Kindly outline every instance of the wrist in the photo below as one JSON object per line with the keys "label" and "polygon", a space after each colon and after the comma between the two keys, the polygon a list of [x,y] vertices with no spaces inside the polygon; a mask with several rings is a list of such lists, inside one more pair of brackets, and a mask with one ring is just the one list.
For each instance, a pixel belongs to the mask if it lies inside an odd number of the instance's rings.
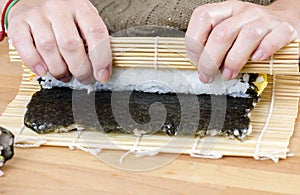
{"label": "wrist", "polygon": [[287,22],[293,26],[296,30],[298,33],[298,37],[300,34],[300,15],[299,11],[300,9],[300,5],[298,0],[278,0],[268,6],[276,15],[282,21]]}

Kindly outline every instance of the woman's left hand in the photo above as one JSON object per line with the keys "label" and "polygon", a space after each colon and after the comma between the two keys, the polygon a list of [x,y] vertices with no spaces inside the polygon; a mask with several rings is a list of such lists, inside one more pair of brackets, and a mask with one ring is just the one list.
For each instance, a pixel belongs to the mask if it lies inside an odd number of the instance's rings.
{"label": "woman's left hand", "polygon": [[264,60],[281,48],[298,37],[297,32],[293,26],[284,19],[287,13],[267,6],[262,6],[239,1],[226,1],[221,3],[208,4],[199,7],[193,12],[186,35],[186,45],[187,53],[191,61],[198,66],[199,73],[199,77],[202,82],[208,83],[213,82],[217,73],[220,70],[226,79],[231,79],[235,78],[251,56],[254,61]]}

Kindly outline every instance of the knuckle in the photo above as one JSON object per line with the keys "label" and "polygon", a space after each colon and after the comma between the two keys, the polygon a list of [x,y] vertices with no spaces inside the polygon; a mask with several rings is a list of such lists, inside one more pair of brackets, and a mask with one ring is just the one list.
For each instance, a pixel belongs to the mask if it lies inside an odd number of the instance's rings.
{"label": "knuckle", "polygon": [[62,50],[69,52],[72,52],[77,50],[81,48],[82,44],[82,40],[78,37],[79,38],[75,37],[70,37],[68,38],[64,38],[59,44]]}
{"label": "knuckle", "polygon": [[207,19],[211,17],[211,13],[210,10],[209,5],[203,5],[198,7],[194,10],[194,11],[192,15],[192,18],[196,18],[198,19],[200,18]]}
{"label": "knuckle", "polygon": [[282,27],[285,29],[287,30],[285,31],[289,34],[287,35],[294,35],[296,30],[295,29],[290,23],[286,22],[281,22]]}
{"label": "knuckle", "polygon": [[212,33],[212,39],[213,37],[214,41],[219,42],[227,42],[227,41],[232,39],[234,35],[234,33],[230,27],[231,26],[225,25],[222,25],[218,26],[214,29]]}
{"label": "knuckle", "polygon": [[56,45],[56,43],[54,39],[52,38],[46,37],[44,37],[40,39],[37,43],[37,47],[42,50],[46,51],[50,51],[54,49]]}
{"label": "knuckle", "polygon": [[106,25],[99,24],[95,24],[88,27],[88,32],[92,34],[97,35],[102,37],[107,35],[108,37],[108,32],[105,26]]}
{"label": "knuckle", "polygon": [[262,37],[264,32],[264,31],[259,24],[251,24],[247,25],[243,27],[241,32],[245,34],[248,38],[252,39],[256,39]]}

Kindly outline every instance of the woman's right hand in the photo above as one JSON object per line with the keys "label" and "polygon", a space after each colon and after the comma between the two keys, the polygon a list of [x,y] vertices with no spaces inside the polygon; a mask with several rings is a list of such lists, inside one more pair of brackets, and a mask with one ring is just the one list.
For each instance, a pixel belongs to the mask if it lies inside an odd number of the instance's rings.
{"label": "woman's right hand", "polygon": [[101,82],[105,82],[110,78],[112,67],[112,55],[109,36],[107,29],[94,6],[87,0],[20,0],[12,8],[8,17],[8,35],[25,64],[34,72],[39,75],[44,75],[48,72],[56,78],[63,81],[69,81],[73,76],[83,84],[89,84],[97,80]]}

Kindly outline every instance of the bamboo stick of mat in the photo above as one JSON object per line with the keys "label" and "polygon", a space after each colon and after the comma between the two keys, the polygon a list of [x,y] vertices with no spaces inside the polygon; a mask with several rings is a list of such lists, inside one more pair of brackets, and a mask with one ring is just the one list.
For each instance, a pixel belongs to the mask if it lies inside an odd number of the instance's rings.
{"label": "bamboo stick of mat", "polygon": [[[111,46],[113,54],[113,66],[123,68],[155,68],[172,69],[195,70],[198,68],[190,62],[186,54],[184,38],[162,37],[111,37]],[[299,72],[299,39],[282,48],[269,58],[263,61],[253,61],[249,58],[247,62],[241,71],[242,72],[269,74],[271,75],[276,74],[291,74]],[[22,61],[19,55],[12,45],[10,43],[10,52],[9,52],[11,61]]]}
{"label": "bamboo stick of mat", "polygon": [[[251,123],[253,127],[253,133],[244,141],[240,141],[223,137],[205,137],[197,141],[198,137],[171,137],[163,135],[155,135],[143,136],[138,144],[138,149],[146,151],[152,151],[156,150],[163,153],[190,154],[196,151],[200,153],[207,148],[207,143],[213,143],[207,154],[218,154],[224,156],[252,157],[257,156],[264,157],[264,153],[276,158],[286,159],[289,153],[289,142],[294,130],[294,125],[298,110],[298,104],[300,93],[299,86],[299,81],[300,75],[293,75],[279,75],[269,76],[268,80],[269,84],[262,95],[262,99],[253,110],[251,118]],[[17,144],[35,144],[40,141],[43,145],[64,147],[68,147],[75,141],[79,145],[85,148],[98,148],[110,150],[119,150],[130,151],[136,142],[136,136],[132,135],[110,134],[104,134],[97,132],[74,132],[59,134],[52,134],[40,135],[26,128],[18,136],[23,125],[23,119],[27,104],[31,98],[32,94],[39,90],[40,88],[37,82],[30,80],[30,71],[25,69],[19,93],[14,100],[10,103],[5,111],[0,118],[0,123],[5,127],[12,130],[15,135],[18,135],[16,139]]]}

